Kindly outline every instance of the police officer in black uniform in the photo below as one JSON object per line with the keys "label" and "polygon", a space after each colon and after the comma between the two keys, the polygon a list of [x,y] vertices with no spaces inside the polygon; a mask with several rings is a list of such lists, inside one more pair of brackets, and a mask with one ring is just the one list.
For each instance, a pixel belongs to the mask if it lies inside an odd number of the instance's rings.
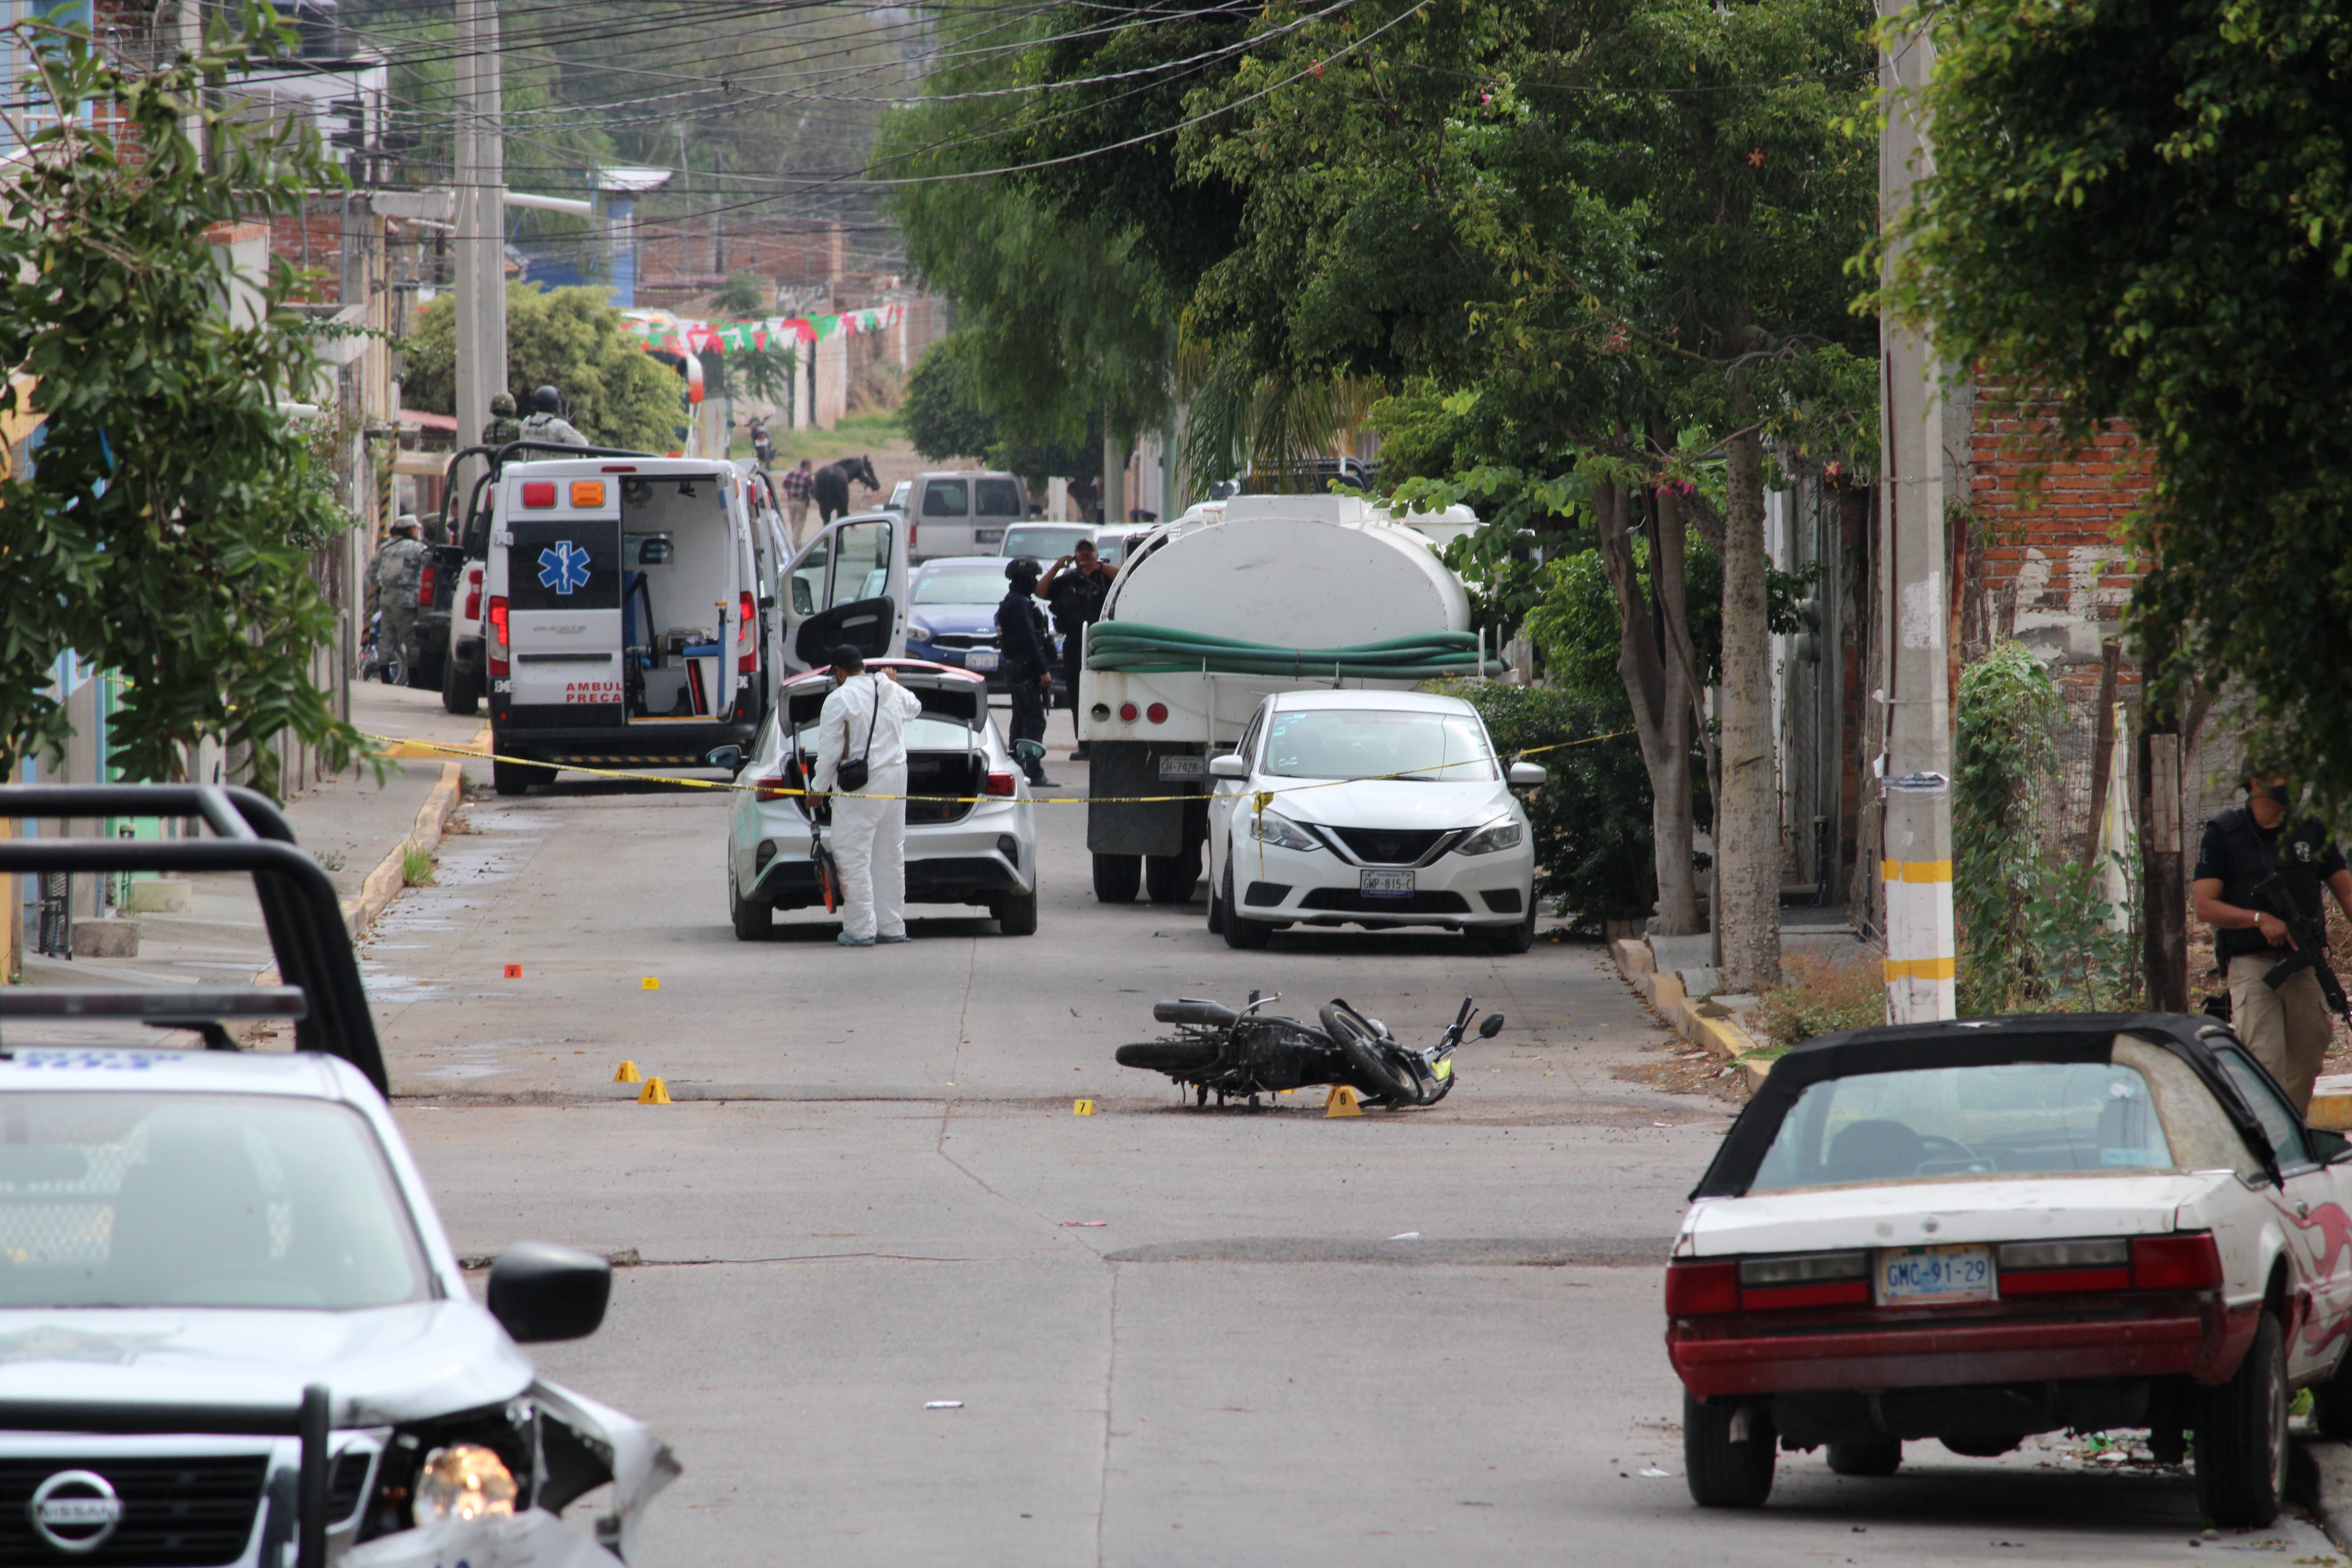
{"label": "police officer in black uniform", "polygon": [[2297,945],[2285,921],[2254,905],[2253,888],[2275,872],[2281,876],[2295,910],[2323,931],[2322,886],[2352,914],[2352,876],[2344,855],[2315,817],[2289,822],[2294,793],[2285,775],[2255,771],[2247,778],[2248,803],[2211,818],[2204,831],[2191,889],[2195,913],[2215,930],[2216,959],[2228,978],[2234,1030],[2302,1111],[2307,1108],[2315,1079],[2332,1037],[2332,1025],[2317,977],[2306,967],[2273,990],[2264,982],[2270,969]]}
{"label": "police officer in black uniform", "polygon": [[[1102,562],[1093,541],[1081,539],[1071,554],[1059,558],[1039,584],[1035,594],[1052,606],[1054,619],[1063,637],[1063,672],[1066,701],[1073,713],[1074,732],[1078,723],[1077,708],[1087,626],[1098,622],[1115,573]],[[1081,735],[1070,760],[1085,760],[1088,751]]]}
{"label": "police officer in black uniform", "polygon": [[1043,615],[1034,597],[1041,573],[1036,560],[1024,556],[1011,562],[1003,573],[1010,587],[995,614],[1003,668],[1012,699],[1011,742],[1015,755],[1034,786],[1051,786],[1043,771],[1047,706],[1051,698],[1054,651]]}

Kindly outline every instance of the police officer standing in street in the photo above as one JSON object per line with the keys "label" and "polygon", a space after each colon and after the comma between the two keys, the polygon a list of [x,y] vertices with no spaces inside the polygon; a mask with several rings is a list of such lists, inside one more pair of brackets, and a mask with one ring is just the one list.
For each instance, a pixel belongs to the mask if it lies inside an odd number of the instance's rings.
{"label": "police officer standing in street", "polygon": [[491,418],[484,426],[481,438],[484,445],[499,447],[524,438],[524,425],[517,416],[517,405],[510,393],[501,390],[492,395],[489,405]]}
{"label": "police officer standing in street", "polygon": [[[1060,558],[1040,584],[1036,594],[1052,606],[1055,626],[1065,639],[1062,653],[1064,685],[1076,731],[1078,723],[1077,706],[1086,629],[1098,620],[1115,573],[1101,559],[1092,540],[1080,540],[1071,554]],[[1081,734],[1070,760],[1084,760],[1087,749]]]}
{"label": "police officer standing in street", "polygon": [[1010,587],[995,614],[1002,665],[1012,700],[1011,740],[1013,750],[1033,785],[1050,787],[1053,783],[1043,774],[1047,706],[1051,699],[1054,654],[1042,612],[1034,601],[1041,569],[1033,558],[1023,556],[1010,563],[1003,573]]}
{"label": "police officer standing in street", "polygon": [[532,393],[533,413],[522,422],[523,438],[585,447],[590,443],[561,415],[562,395],[554,385],[542,385]]}
{"label": "police officer standing in street", "polygon": [[2352,876],[2344,855],[2315,817],[2289,821],[2294,794],[2285,775],[2255,771],[2247,778],[2248,803],[2212,817],[2204,831],[2191,889],[2195,913],[2215,930],[2216,959],[2227,976],[2234,1031],[2302,1111],[2309,1105],[2313,1086],[2332,1037],[2332,1025],[2317,975],[2305,967],[2274,989],[2264,982],[2272,968],[2299,946],[2285,920],[2259,906],[2258,887],[2275,873],[2309,930],[2324,931],[2322,886],[2352,915]]}
{"label": "police officer standing in street", "polygon": [[417,611],[416,600],[427,548],[421,540],[418,521],[414,514],[402,514],[392,529],[392,537],[379,551],[369,571],[369,584],[375,592],[379,615],[377,653],[379,667],[397,658],[404,684],[413,668],[414,654],[409,646]]}

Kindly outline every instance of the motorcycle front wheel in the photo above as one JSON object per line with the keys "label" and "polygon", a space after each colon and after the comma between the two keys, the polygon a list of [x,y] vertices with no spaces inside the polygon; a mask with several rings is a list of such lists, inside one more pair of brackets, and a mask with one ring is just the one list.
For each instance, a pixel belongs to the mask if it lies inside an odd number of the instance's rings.
{"label": "motorcycle front wheel", "polygon": [[1395,1059],[1368,1019],[1343,1001],[1335,1000],[1319,1009],[1318,1020],[1357,1079],[1357,1089],[1406,1104],[1422,1104],[1420,1086],[1404,1064]]}

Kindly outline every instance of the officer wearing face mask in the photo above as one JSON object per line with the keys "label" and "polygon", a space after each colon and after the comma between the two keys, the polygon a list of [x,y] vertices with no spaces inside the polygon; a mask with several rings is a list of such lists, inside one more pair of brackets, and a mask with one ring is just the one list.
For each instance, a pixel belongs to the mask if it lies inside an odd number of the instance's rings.
{"label": "officer wearing face mask", "polygon": [[2270,969],[2297,945],[2284,921],[2254,906],[2253,888],[2275,872],[2282,878],[2294,908],[2316,929],[2324,930],[2321,893],[2323,884],[2352,915],[2352,876],[2344,855],[2315,817],[2290,820],[2294,793],[2285,775],[2257,771],[2247,778],[2248,803],[2211,818],[2204,831],[2191,889],[2195,913],[2215,930],[2216,960],[2227,975],[2234,1030],[2301,1110],[2308,1107],[2313,1085],[2332,1037],[2331,1021],[2316,975],[2305,968],[2274,989],[2263,983]]}

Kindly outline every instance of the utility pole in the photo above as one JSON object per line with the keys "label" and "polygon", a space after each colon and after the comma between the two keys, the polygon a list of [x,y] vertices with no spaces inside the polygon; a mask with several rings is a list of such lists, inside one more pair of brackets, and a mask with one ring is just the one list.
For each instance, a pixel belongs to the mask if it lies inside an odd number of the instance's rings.
{"label": "utility pole", "polygon": [[[503,137],[497,0],[454,0],[460,57],[457,64],[458,110],[456,135],[456,406],[457,447],[474,444],[489,418],[489,399],[508,384],[503,260]],[[457,478],[467,488],[479,471],[470,460]]]}
{"label": "utility pole", "polygon": [[[1885,980],[1889,1022],[1926,1022],[1956,1016],[1950,774],[1951,771],[1946,529],[1947,466],[1941,372],[1931,345],[1910,325],[1883,315],[1880,575],[1885,597],[1876,626],[1884,642],[1882,707],[1885,748],[1879,767],[1884,793],[1882,871],[1886,943]],[[1881,223],[1889,224],[1910,201],[1912,183],[1932,161],[1917,100],[1933,67],[1933,46],[1924,26],[1892,33],[1879,61],[1881,90],[1889,96],[1880,150]],[[1879,0],[1880,15],[1890,21],[1909,8],[1906,0]]]}

